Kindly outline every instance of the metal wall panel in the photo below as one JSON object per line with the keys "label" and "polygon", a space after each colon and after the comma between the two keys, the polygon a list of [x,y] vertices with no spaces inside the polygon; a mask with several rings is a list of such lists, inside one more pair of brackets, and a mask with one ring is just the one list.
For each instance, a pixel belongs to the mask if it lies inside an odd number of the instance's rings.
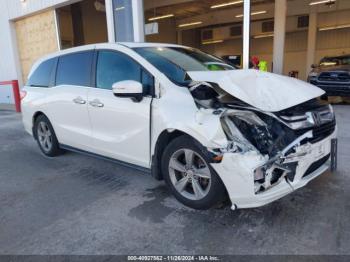
{"label": "metal wall panel", "polygon": [[54,10],[58,6],[80,1],[78,0],[27,0],[23,3],[18,0],[0,0],[0,9],[2,12],[0,18],[0,30],[1,34],[0,49],[0,81],[5,81],[14,79],[18,79],[22,85],[23,83],[21,76],[21,69],[19,61],[19,55],[17,47],[16,34],[14,26],[14,21],[33,14],[41,12],[44,10]]}

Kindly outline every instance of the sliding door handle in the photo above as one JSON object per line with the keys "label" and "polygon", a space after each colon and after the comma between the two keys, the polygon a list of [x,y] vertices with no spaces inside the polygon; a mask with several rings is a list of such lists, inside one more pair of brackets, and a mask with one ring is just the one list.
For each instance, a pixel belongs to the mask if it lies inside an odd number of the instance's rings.
{"label": "sliding door handle", "polygon": [[84,100],[80,97],[78,97],[74,99],[73,98],[73,102],[77,104],[86,104],[86,100]]}
{"label": "sliding door handle", "polygon": [[99,99],[94,99],[94,100],[89,102],[90,105],[94,107],[99,107],[100,108],[104,106],[105,105],[98,100]]}

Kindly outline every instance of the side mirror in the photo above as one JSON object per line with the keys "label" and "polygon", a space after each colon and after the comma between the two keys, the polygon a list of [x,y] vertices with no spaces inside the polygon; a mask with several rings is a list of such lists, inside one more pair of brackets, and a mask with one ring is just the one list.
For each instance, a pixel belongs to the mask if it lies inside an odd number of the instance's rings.
{"label": "side mirror", "polygon": [[143,96],[143,87],[141,83],[133,80],[127,80],[123,81],[117,82],[112,85],[112,90],[115,96],[119,97],[130,98],[134,101],[136,102],[140,102],[142,100]]}
{"label": "side mirror", "polygon": [[317,64],[313,64],[312,63],[311,68],[315,69],[313,68],[317,68]]}

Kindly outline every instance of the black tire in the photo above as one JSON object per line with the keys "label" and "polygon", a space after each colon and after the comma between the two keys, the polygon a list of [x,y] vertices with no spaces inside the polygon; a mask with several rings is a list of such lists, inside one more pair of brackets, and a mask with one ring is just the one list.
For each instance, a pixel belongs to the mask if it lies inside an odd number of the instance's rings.
{"label": "black tire", "polygon": [[[39,115],[36,119],[34,124],[33,133],[34,131],[34,136],[37,142],[39,147],[43,154],[49,157],[54,157],[59,155],[63,153],[63,152],[64,151],[59,148],[59,143],[56,136],[53,128],[48,118],[44,115]],[[37,133],[40,133],[39,128],[40,124],[45,124],[47,128],[51,133],[51,137],[50,142],[51,140],[51,145],[49,148],[45,148],[40,141],[40,135]]]}
{"label": "black tire", "polygon": [[[227,195],[225,187],[213,168],[210,166],[209,155],[208,151],[199,143],[193,139],[189,137],[184,135],[176,138],[168,144],[162,156],[162,160],[161,167],[163,176],[166,183],[177,200],[185,205],[195,209],[208,209],[224,201]],[[200,161],[204,160],[206,164],[210,171],[210,186],[207,190],[207,194],[203,198],[196,200],[187,198],[177,191],[172,181],[169,164],[172,157],[177,152],[189,149],[196,153],[196,157],[200,156],[201,160]],[[190,189],[192,188],[194,194],[193,182],[190,183]]]}

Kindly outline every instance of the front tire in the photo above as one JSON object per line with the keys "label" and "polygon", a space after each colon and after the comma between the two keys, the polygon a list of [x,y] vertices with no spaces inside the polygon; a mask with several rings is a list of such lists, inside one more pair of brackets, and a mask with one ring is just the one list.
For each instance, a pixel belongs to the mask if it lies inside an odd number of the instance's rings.
{"label": "front tire", "polygon": [[39,115],[35,121],[34,128],[34,134],[40,149],[44,155],[48,156],[49,157],[53,157],[62,154],[62,150],[59,148],[59,144],[53,128],[50,122],[46,116],[44,115]]}
{"label": "front tire", "polygon": [[207,150],[197,142],[189,137],[185,136],[180,136],[172,141],[166,148],[162,157],[162,172],[165,181],[177,200],[185,205],[195,209],[208,209],[221,202],[225,199],[226,191],[222,181],[210,165],[210,159]]}

